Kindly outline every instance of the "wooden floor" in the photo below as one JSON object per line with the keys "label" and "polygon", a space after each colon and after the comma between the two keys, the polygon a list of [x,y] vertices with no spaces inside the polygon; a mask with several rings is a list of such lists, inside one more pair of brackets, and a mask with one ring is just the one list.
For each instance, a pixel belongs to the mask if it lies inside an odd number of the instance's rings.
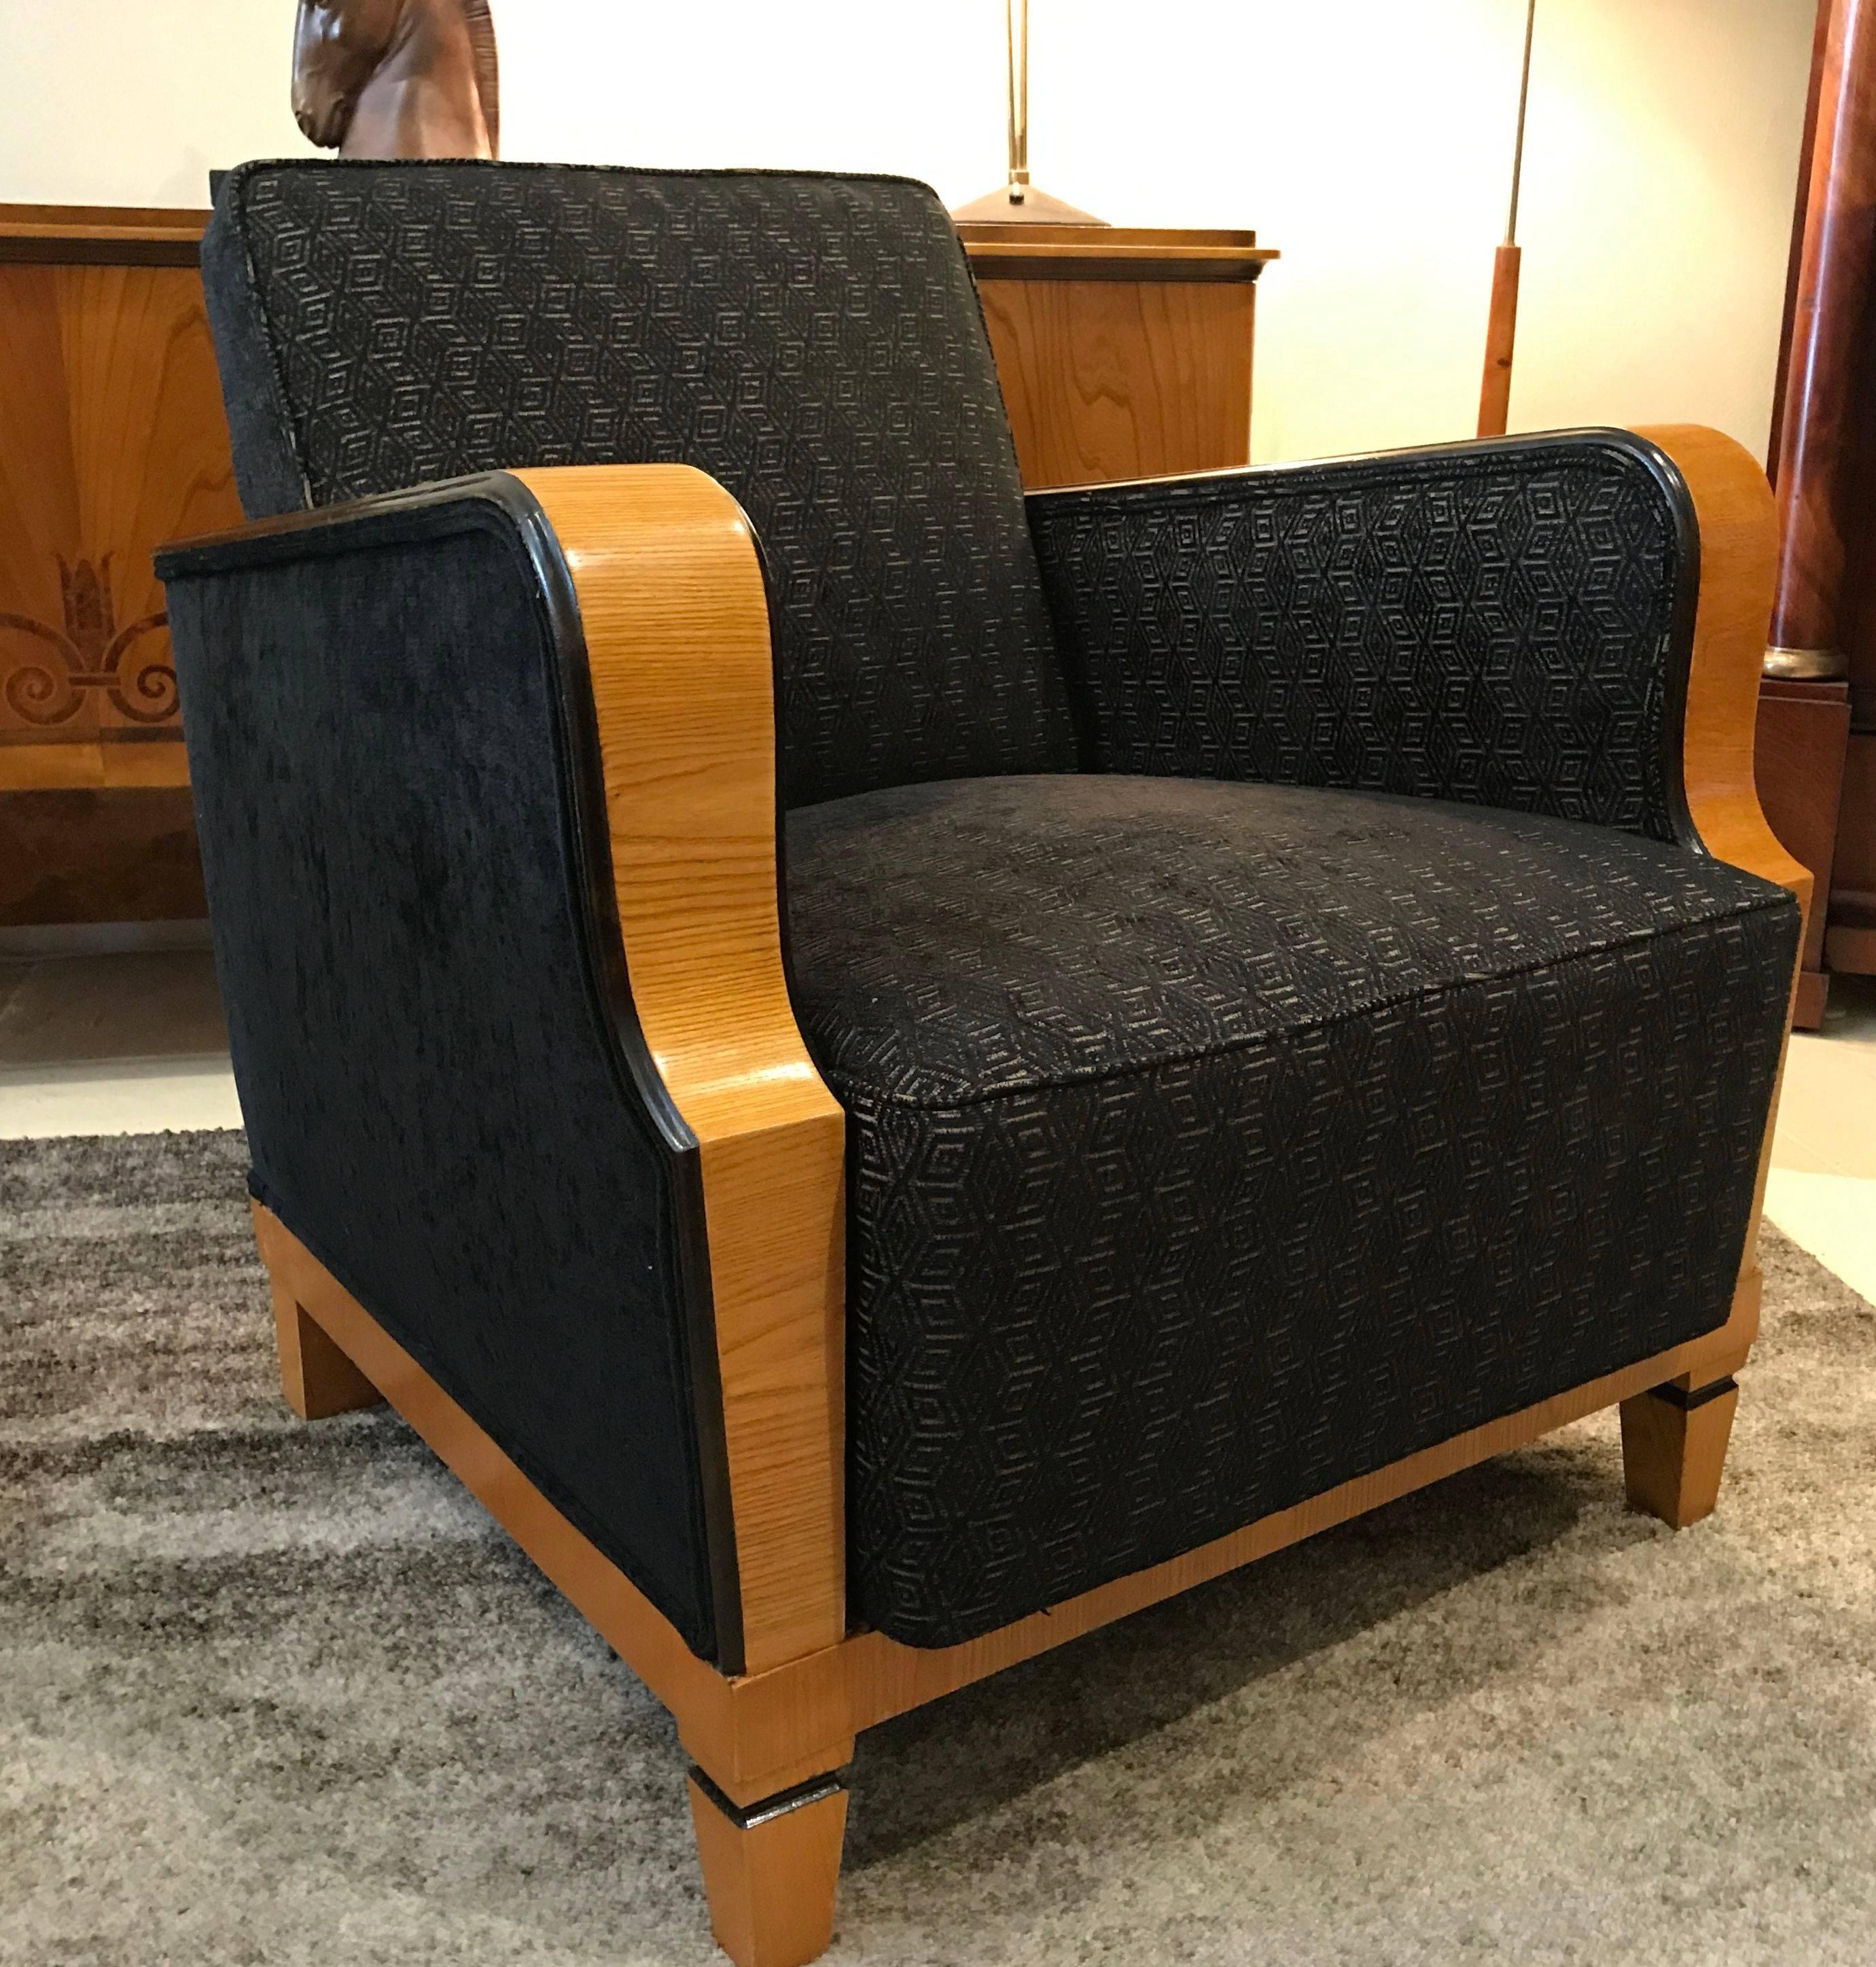
{"label": "wooden floor", "polygon": [[[231,1126],[240,1122],[210,956],[205,948],[24,958],[0,951],[0,1138]],[[1837,978],[1824,1030],[1793,1038],[1766,1203],[1768,1216],[1865,1297],[1876,1302],[1876,980]]]}

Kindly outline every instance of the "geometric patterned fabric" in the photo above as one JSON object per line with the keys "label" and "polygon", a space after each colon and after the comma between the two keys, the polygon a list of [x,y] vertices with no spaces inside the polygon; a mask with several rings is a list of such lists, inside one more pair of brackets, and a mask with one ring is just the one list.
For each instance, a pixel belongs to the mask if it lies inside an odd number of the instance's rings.
{"label": "geometric patterned fabric", "polygon": [[856,1616],[912,1645],[954,1643],[1180,1552],[1393,1460],[1715,1327],[1725,1319],[1739,1264],[1798,929],[1789,894],[1712,859],[1610,829],[1430,801],[1328,790],[1118,776],[1001,779],[875,793],[790,815],[787,862],[796,1007],[818,1061],[850,1116],[849,1578]]}
{"label": "geometric patterned fabric", "polygon": [[776,641],[786,798],[793,803],[920,778],[1074,768],[1074,740],[1024,514],[1020,480],[980,308],[957,234],[929,188],[902,179],[752,172],[664,173],[556,166],[311,163],[244,166],[224,185],[202,260],[242,495],[250,516],[319,505],[476,472],[565,464],[686,462],[716,476],[746,507],[765,558]]}
{"label": "geometric patterned fabric", "polygon": [[1475,803],[1613,825],[1664,840],[1681,838],[1678,734],[1686,682],[1669,662],[1677,603],[1691,589],[1698,547],[1678,545],[1675,511],[1647,447],[1626,433],[1586,433],[1558,440],[1453,448],[1152,486],[1043,495],[1031,501],[1032,523],[1097,770],[1359,788]]}

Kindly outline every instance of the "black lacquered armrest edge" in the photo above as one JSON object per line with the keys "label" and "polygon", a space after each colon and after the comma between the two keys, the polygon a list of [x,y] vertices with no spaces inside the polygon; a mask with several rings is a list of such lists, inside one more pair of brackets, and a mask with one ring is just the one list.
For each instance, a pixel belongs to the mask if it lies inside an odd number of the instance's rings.
{"label": "black lacquered armrest edge", "polygon": [[513,534],[546,573],[559,556],[557,547],[534,495],[511,473],[496,471],[433,482],[345,503],[258,519],[239,527],[164,544],[153,556],[157,577],[165,583],[442,537],[472,528]]}

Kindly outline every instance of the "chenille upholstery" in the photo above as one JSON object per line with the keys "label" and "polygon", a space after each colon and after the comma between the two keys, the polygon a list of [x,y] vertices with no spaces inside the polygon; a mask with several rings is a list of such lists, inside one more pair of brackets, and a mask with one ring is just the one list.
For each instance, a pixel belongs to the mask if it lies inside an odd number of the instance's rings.
{"label": "chenille upholstery", "polygon": [[[1618,433],[1579,434],[1156,486],[1022,496],[981,317],[956,238],[932,193],[894,179],[493,165],[249,166],[224,186],[203,262],[244,498],[257,514],[330,504],[458,474],[549,464],[686,461],[723,481],[759,536],[773,625],[789,989],[802,1032],[848,1118],[848,1534],[852,1617],[922,1647],[967,1639],[1723,1323],[1741,1260],[1799,922],[1790,896],[1703,854],[1690,828],[1679,761],[1699,555],[1687,489],[1648,446]],[[615,928],[593,904],[590,706],[547,576],[526,603],[521,505],[486,484],[399,569],[342,540],[291,580],[251,557],[172,586],[212,914],[260,1189],[277,1213],[706,1655],[734,1665],[708,1337],[683,1185],[696,1174],[602,985]],[[472,899],[487,942],[432,923],[438,892]],[[470,1163],[499,1167],[499,1193],[446,1191]],[[318,951],[333,935],[370,987],[341,984]],[[344,1057],[378,1003],[385,1029]]]}
{"label": "chenille upholstery", "polygon": [[[283,563],[233,580],[175,582],[170,590],[198,824],[215,922],[217,963],[259,1200],[276,1211],[529,1474],[708,1656],[718,1637],[706,1542],[693,1315],[680,1254],[681,1177],[643,1103],[631,1097],[605,1016],[602,949],[586,905],[562,674],[523,552],[480,500],[468,499],[399,528],[369,528],[344,558]],[[459,653],[483,643],[500,661],[463,664]]]}

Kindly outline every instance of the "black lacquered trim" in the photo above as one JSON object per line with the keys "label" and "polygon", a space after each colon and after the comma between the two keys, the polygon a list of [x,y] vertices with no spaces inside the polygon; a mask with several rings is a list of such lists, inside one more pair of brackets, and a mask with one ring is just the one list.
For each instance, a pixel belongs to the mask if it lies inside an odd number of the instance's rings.
{"label": "black lacquered trim", "polygon": [[622,1095],[644,1111],[669,1161],[675,1203],[667,1228],[685,1326],[682,1335],[699,1471],[700,1523],[710,1594],[715,1665],[731,1675],[744,1667],[740,1589],[699,1142],[673,1100],[651,1056],[632,998],[616,900],[602,765],[588,651],[574,584],[557,536],[534,494],[512,473],[488,473],[416,487],[354,502],[280,516],[159,550],[154,561],[164,581],[231,573],[483,531],[521,554],[552,656],[560,812],[576,865],[570,902],[577,919],[588,1000],[608,1042]]}
{"label": "black lacquered trim", "polygon": [[1380,483],[1458,457],[1500,459],[1507,465],[1531,465],[1548,456],[1588,451],[1619,456],[1646,473],[1666,506],[1674,533],[1674,586],[1663,678],[1661,790],[1666,809],[1661,817],[1674,844],[1706,853],[1688,806],[1685,777],[1686,714],[1700,580],[1699,528],[1691,494],[1677,466],[1657,444],[1636,433],[1614,428],[1589,428],[1472,440],[1324,460],[1298,460],[1139,481],[1123,481],[1028,493],[1024,502],[1032,522],[1057,509],[1099,505],[1125,509],[1216,502],[1239,489],[1252,496],[1310,489],[1346,478]]}
{"label": "black lacquered trim", "polygon": [[1684,1412],[1690,1412],[1738,1390],[1736,1380],[1730,1376],[1703,1387],[1690,1391],[1670,1382],[1648,1390],[1650,1396]]}
{"label": "black lacquered trim", "polygon": [[693,1764],[689,1772],[691,1779],[725,1817],[744,1831],[837,1795],[848,1786],[838,1774],[832,1773],[811,1779],[746,1807],[738,1805],[698,1766]]}

